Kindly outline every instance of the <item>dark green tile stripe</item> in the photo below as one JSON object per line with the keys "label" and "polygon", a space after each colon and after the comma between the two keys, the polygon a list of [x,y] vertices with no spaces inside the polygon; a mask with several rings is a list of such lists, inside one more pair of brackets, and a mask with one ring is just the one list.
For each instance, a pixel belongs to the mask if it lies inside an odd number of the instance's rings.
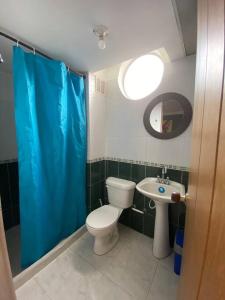
{"label": "dark green tile stripe", "polygon": [[[87,163],[87,201],[88,213],[101,206],[99,200],[100,198],[104,204],[107,203],[107,193],[105,185],[105,179],[109,177],[116,177],[134,181],[136,184],[146,177],[155,177],[162,174],[162,168],[153,166],[134,164],[126,162],[107,160],[103,160],[99,161],[96,161],[92,163]],[[120,218],[120,222],[148,236],[153,237],[154,235],[155,209],[151,209],[149,206],[150,199],[145,197],[135,190],[134,199],[134,207],[145,212],[144,214],[140,214],[130,209],[124,210]],[[177,228],[184,228],[185,216],[185,207],[183,203],[178,204],[169,204],[169,225],[171,245],[173,245],[175,232]],[[171,180],[179,182],[185,185],[186,191],[188,184],[188,172],[174,169],[168,169],[167,175]]]}
{"label": "dark green tile stripe", "polygon": [[105,183],[106,170],[105,169],[106,163],[103,159],[102,161],[96,161],[92,163],[87,163],[87,168],[86,166],[87,174],[86,172],[87,192],[86,200],[87,206],[87,214],[99,207],[100,207],[100,200],[99,202],[100,198],[103,204],[105,203],[104,195],[105,195],[104,189]]}
{"label": "dark green tile stripe", "polygon": [[152,238],[154,237],[154,229],[155,221],[155,217],[148,213],[147,212],[144,216],[144,222],[143,233],[148,236]]}
{"label": "dark green tile stripe", "polygon": [[160,176],[162,172],[162,169],[158,167],[148,166],[146,166],[146,177],[157,177],[158,175]]}
{"label": "dark green tile stripe", "polygon": [[119,178],[125,179],[127,180],[131,180],[131,171],[132,165],[128,163],[125,163],[119,162]]}
{"label": "dark green tile stripe", "polygon": [[14,226],[19,224],[20,222],[19,199],[19,187],[18,166],[18,162],[13,160],[14,161],[2,162],[0,165],[0,192],[3,218],[5,230],[7,230]]}
{"label": "dark green tile stripe", "polygon": [[109,177],[119,177],[119,162],[115,161],[106,161],[106,178]]}
{"label": "dark green tile stripe", "polygon": [[136,190],[135,189],[134,195],[133,204],[135,207],[136,208],[143,211],[145,207],[145,197],[140,193]]}
{"label": "dark green tile stripe", "polygon": [[140,182],[140,181],[146,177],[146,167],[143,165],[132,164],[131,167],[131,179],[136,183]]}

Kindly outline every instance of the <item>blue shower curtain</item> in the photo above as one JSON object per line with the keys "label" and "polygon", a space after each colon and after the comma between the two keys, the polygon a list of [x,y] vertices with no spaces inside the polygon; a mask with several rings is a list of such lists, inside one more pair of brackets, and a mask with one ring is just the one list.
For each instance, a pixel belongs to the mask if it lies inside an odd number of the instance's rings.
{"label": "blue shower curtain", "polygon": [[18,151],[19,171],[20,205],[22,256],[22,266],[26,267],[32,264],[50,250],[60,241],[71,234],[85,223],[86,211],[85,201],[86,137],[86,123],[84,79],[69,72],[64,63],[48,59],[32,53],[27,53],[18,47],[13,47],[13,64],[15,113]]}

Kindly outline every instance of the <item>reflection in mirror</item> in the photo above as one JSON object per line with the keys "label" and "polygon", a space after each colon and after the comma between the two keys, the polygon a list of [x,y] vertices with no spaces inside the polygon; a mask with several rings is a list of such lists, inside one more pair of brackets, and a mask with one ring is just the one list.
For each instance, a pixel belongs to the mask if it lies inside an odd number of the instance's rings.
{"label": "reflection in mirror", "polygon": [[143,120],[146,130],[153,136],[160,139],[170,139],[175,137],[179,135],[184,132],[189,125],[191,121],[192,117],[192,107],[190,103],[187,98],[180,94],[176,93],[166,93],[158,96],[151,101],[148,105],[145,111]]}
{"label": "reflection in mirror", "polygon": [[172,99],[165,102],[161,102],[156,105],[152,110],[150,116],[150,123],[154,130],[161,133],[166,133],[171,132],[177,129],[180,125],[184,116],[184,111],[181,105],[180,104],[177,100],[172,100]]}

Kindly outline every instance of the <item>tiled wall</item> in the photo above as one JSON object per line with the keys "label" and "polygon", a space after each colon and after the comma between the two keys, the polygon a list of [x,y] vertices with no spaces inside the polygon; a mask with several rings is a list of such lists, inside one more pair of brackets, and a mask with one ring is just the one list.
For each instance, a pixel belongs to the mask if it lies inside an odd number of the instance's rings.
{"label": "tiled wall", "polygon": [[8,162],[4,163],[0,163],[0,191],[2,208],[4,225],[6,230],[14,226],[19,224],[19,190],[18,167],[18,163],[16,162]]}
{"label": "tiled wall", "polygon": [[88,131],[88,159],[92,160],[96,158],[103,157],[105,154],[105,147],[106,125],[106,99],[105,94],[100,93],[96,91],[95,87],[96,81],[95,82],[96,77],[101,80],[105,78],[104,72],[100,71],[96,73],[89,73],[88,80],[88,88],[87,109]]}
{"label": "tiled wall", "polygon": [[94,162],[90,163],[87,163],[87,208],[88,212],[89,212],[99,207],[100,207],[100,203],[99,199],[101,199],[105,204],[105,198],[104,194],[105,194],[104,188],[105,184],[105,174],[106,162],[105,160],[101,160],[99,161]]}
{"label": "tiled wall", "polygon": [[[193,106],[194,100],[195,66],[195,56],[193,55],[165,64],[164,74],[161,82],[158,88],[148,96],[138,101],[130,101],[123,96],[118,85],[118,77],[120,66],[114,66],[106,71],[106,83],[107,91],[105,103],[106,107],[105,144],[105,157],[112,157],[126,159],[136,161],[152,161],[161,164],[175,164],[188,167],[190,163],[191,128],[192,124],[180,135],[173,139],[163,140],[154,138],[147,132],[143,123],[143,115],[148,104],[157,96],[163,93],[170,92],[176,92],[185,96]],[[93,139],[102,134],[101,131],[104,125],[98,127],[92,123],[91,126],[96,126],[96,130]],[[93,112],[98,113],[100,118],[102,108],[93,106]]]}
{"label": "tiled wall", "polygon": [[[154,177],[161,174],[162,168],[159,166],[153,166],[149,165],[118,161],[108,160],[102,160],[87,164],[87,204],[89,212],[101,206],[100,205],[99,199],[102,199],[103,203],[107,203],[107,195],[105,187],[105,178],[111,176],[131,180],[137,183],[146,177]],[[155,211],[149,208],[149,199],[140,194],[137,190],[135,190],[134,199],[134,207],[145,212],[141,214],[130,209],[124,210],[120,218],[120,222],[148,236],[153,237],[154,235]],[[183,203],[171,204],[169,207],[169,212],[170,234],[171,246],[173,245],[175,232],[178,227],[183,229],[185,218],[185,207]],[[188,180],[188,174],[187,170],[168,169],[167,175],[170,179],[184,184],[187,190]]]}
{"label": "tiled wall", "polygon": [[[100,159],[102,160],[87,163],[87,203],[88,213],[101,206],[99,199],[101,199],[103,204],[107,204],[107,194],[105,186],[105,179],[110,176],[131,180],[137,183],[146,177],[154,177],[161,174],[161,167],[135,163],[119,161],[108,160]],[[18,177],[18,163],[16,162],[0,163],[0,191],[2,204],[4,224],[6,230],[18,224],[19,224],[19,200]],[[153,237],[154,232],[155,212],[156,211],[149,208],[149,200],[145,197],[135,190],[134,199],[134,206],[138,209],[144,211],[144,214],[138,213],[130,209],[124,210],[120,218],[120,222],[148,236]],[[185,208],[183,203],[178,204],[171,204],[169,208],[170,234],[171,244],[173,244],[174,236],[175,232],[178,227],[184,228]],[[188,172],[184,170],[169,169],[167,174],[171,179],[184,184],[187,189],[188,182]]]}

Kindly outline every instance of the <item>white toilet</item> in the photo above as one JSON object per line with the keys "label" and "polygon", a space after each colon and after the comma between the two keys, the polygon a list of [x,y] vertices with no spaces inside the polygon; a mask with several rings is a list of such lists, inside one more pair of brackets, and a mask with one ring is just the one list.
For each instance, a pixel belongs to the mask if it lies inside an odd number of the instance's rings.
{"label": "white toilet", "polygon": [[101,207],[91,212],[87,217],[86,222],[86,226],[89,233],[95,237],[94,246],[94,252],[98,255],[102,255],[106,253],[112,249],[117,242],[119,237],[117,225],[117,222],[123,210],[133,205],[133,197],[136,184],[134,182],[122,179],[111,177],[106,179],[106,184],[109,204]]}

